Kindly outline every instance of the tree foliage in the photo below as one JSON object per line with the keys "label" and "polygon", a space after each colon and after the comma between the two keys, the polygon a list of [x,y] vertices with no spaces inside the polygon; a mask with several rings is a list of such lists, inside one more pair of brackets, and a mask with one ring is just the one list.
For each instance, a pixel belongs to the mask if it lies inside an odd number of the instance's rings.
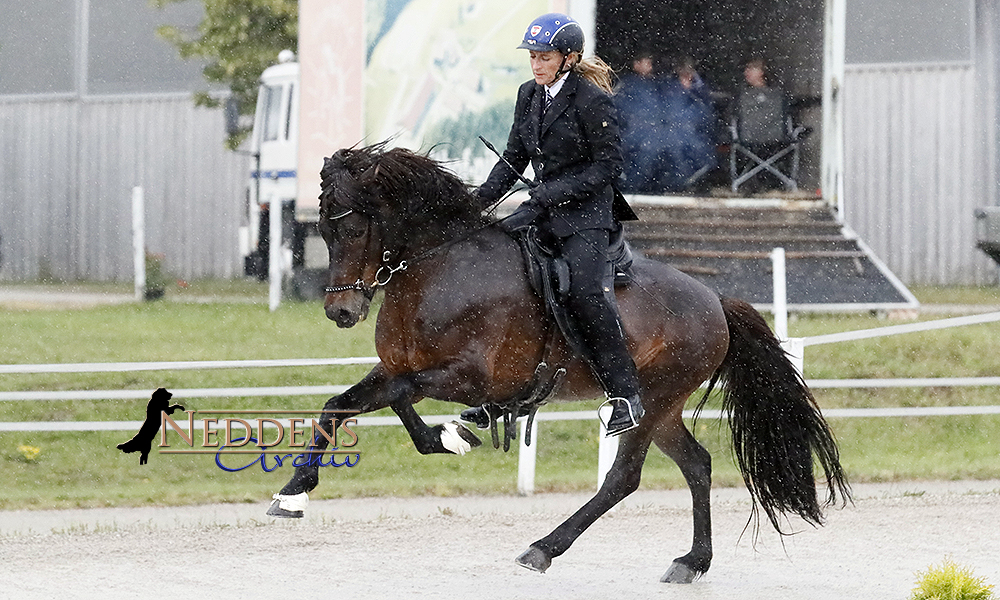
{"label": "tree foliage", "polygon": [[[157,34],[177,48],[182,59],[208,59],[203,71],[206,82],[224,84],[238,102],[240,115],[253,115],[259,78],[264,69],[275,63],[279,52],[285,49],[297,50],[298,24],[298,0],[197,0],[204,3],[205,12],[203,20],[193,31],[184,31],[174,26],[165,25],[158,28]],[[195,93],[195,104],[203,106],[218,106],[221,101],[205,92]],[[246,137],[250,127],[245,127],[227,140],[227,146],[233,149]],[[195,0],[149,0],[154,6],[160,8],[168,4]]]}

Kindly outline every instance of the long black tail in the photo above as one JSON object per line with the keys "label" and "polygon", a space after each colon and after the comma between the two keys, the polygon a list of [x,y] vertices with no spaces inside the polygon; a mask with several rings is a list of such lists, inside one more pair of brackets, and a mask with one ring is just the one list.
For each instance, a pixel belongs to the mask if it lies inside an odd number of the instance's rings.
{"label": "long black tail", "polygon": [[[812,456],[816,456],[824,472],[829,492],[825,505],[850,501],[850,487],[839,461],[839,453],[835,440],[810,391],[761,315],[749,304],[740,300],[722,298],[722,304],[729,329],[730,341],[727,355],[709,383],[709,391],[720,382],[724,395],[723,411],[728,413],[737,463],[749,491],[776,530],[783,533],[778,519],[783,515],[793,513],[814,525],[822,525],[823,515],[817,496]],[[705,404],[707,392],[698,408]]]}

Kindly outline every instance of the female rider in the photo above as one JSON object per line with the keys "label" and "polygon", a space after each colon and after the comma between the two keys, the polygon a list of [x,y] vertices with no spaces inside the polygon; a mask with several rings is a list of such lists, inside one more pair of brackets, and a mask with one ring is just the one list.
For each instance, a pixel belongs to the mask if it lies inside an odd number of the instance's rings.
{"label": "female rider", "polygon": [[[570,285],[566,305],[588,351],[585,358],[607,395],[613,411],[606,426],[609,437],[636,427],[644,412],[640,399],[636,368],[626,346],[610,284],[612,275],[608,251],[610,232],[617,227],[616,209],[622,218],[636,218],[612,185],[622,172],[619,128],[611,96],[610,68],[598,58],[582,59],[585,38],[580,24],[564,14],[552,13],[540,16],[529,25],[519,48],[529,50],[533,79],[519,87],[513,123],[503,157],[509,165],[500,160],[477,192],[484,206],[493,204],[513,186],[530,161],[538,184],[530,190],[530,197],[504,223],[510,230],[535,224],[540,234],[557,248],[570,267]],[[467,418],[475,409],[462,414],[468,420],[489,422],[486,409],[479,409],[480,419]]]}

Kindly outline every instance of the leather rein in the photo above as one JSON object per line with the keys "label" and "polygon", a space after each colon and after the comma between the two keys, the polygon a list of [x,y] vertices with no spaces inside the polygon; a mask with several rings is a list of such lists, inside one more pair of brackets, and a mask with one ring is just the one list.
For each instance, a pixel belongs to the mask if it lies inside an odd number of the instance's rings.
{"label": "leather rein", "polygon": [[[447,241],[431,248],[423,252],[409,261],[402,259],[396,266],[392,266],[390,259],[394,252],[387,250],[383,252],[382,264],[376,272],[373,283],[368,284],[360,277],[352,284],[323,287],[325,293],[336,293],[346,291],[360,291],[369,301],[373,298],[378,288],[386,286],[396,272],[405,271],[412,264],[420,261],[443,249],[468,238],[478,232],[497,224],[491,222],[472,230],[456,239]],[[353,213],[354,209],[347,209],[337,216],[327,217],[328,221],[334,221],[345,217]],[[490,207],[486,212],[491,214],[503,199],[503,197]]]}

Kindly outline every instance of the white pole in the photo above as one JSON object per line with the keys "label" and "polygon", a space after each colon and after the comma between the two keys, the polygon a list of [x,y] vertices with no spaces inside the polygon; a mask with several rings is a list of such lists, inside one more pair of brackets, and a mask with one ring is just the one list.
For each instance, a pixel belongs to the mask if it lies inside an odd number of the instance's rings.
{"label": "white pole", "polygon": [[804,377],[804,356],[805,338],[788,338],[781,341],[781,345],[788,355],[789,359],[798,372],[800,376]]}
{"label": "white pole", "polygon": [[538,421],[533,419],[531,430],[531,438],[532,442],[530,446],[525,444],[527,425],[527,419],[520,419],[520,435],[517,488],[520,495],[532,495],[535,487],[535,473],[538,437]]}
{"label": "white pole", "polygon": [[777,338],[782,341],[788,339],[787,304],[786,269],[785,250],[781,247],[775,247],[771,253],[773,272],[773,299],[774,331]]}
{"label": "white pole", "polygon": [[132,188],[132,223],[134,270],[134,292],[136,301],[143,301],[145,297],[146,281],[145,254],[144,207],[144,193],[142,187],[137,186]]}
{"label": "white pole", "polygon": [[282,252],[282,202],[278,199],[272,198],[269,209],[269,305],[271,313],[276,311],[281,304]]}
{"label": "white pole", "polygon": [[599,490],[603,484],[607,474],[610,470],[614,462],[618,450],[619,440],[619,436],[609,437],[606,436],[607,431],[604,425],[610,418],[612,410],[611,405],[604,405],[599,410],[600,414],[599,423],[599,442],[597,486]]}

